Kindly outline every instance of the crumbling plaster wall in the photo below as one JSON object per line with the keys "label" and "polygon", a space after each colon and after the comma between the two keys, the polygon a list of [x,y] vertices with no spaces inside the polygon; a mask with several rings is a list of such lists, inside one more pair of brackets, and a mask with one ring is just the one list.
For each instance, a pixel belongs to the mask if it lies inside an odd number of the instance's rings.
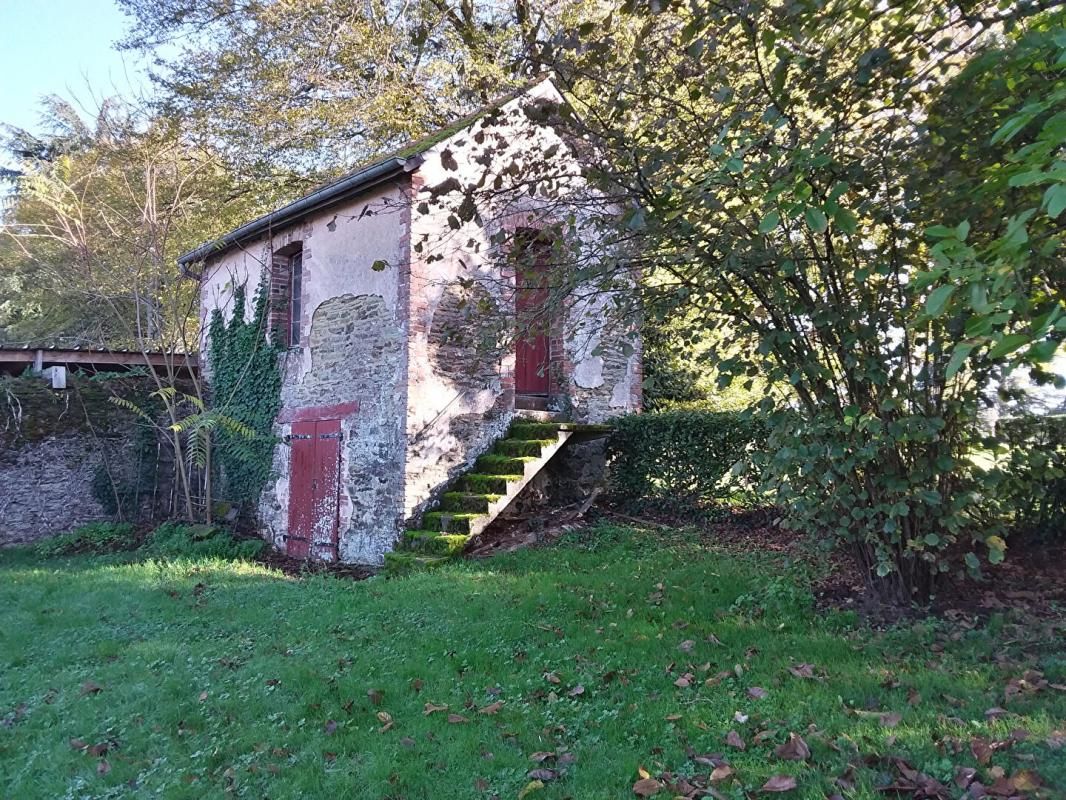
{"label": "crumbling plaster wall", "polygon": [[[518,229],[543,227],[566,203],[541,199],[507,167],[551,152],[563,164],[572,157],[568,146],[551,127],[531,121],[521,109],[531,103],[562,99],[549,82],[543,82],[521,97],[429,149],[414,179],[415,201],[411,225],[411,323],[408,347],[409,377],[405,513],[413,520],[445,486],[505,431],[514,414],[514,277],[501,268],[499,238],[512,239]],[[566,304],[559,329],[563,353],[553,355],[553,369],[558,368],[560,386],[575,421],[597,422],[640,407],[640,340],[630,329],[604,327],[607,297],[596,293],[597,301]],[[480,344],[441,348],[441,327],[464,325],[452,299],[466,295],[465,324],[474,326],[475,296],[490,308],[491,319],[470,337]],[[492,203],[478,209],[478,218],[462,221],[443,186],[481,186],[474,196],[485,197],[484,186],[496,186]],[[560,193],[582,198],[573,208],[578,217],[590,191],[576,170],[563,168]],[[449,193],[458,200],[461,189]]]}
{"label": "crumbling plaster wall", "polygon": [[[301,342],[284,356],[280,419],[274,433],[283,441],[275,448],[272,477],[259,503],[260,522],[265,536],[283,550],[288,524],[290,447],[283,439],[291,433],[291,419],[298,414],[341,419],[343,437],[340,470],[339,559],[348,563],[380,564],[402,530],[406,350],[408,230],[409,215],[404,183],[392,185],[274,232],[272,237],[226,255],[210,266],[201,286],[207,312],[216,305],[228,311],[235,283],[246,280],[251,292],[275,251],[301,241],[303,258]],[[333,557],[327,542],[314,542],[311,555],[324,559]],[[374,269],[376,262],[386,262],[386,269]]]}

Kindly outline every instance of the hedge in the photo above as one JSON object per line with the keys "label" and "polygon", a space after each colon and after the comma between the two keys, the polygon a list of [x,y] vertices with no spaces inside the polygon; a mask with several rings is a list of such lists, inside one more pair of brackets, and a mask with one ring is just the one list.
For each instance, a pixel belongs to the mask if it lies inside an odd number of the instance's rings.
{"label": "hedge", "polygon": [[1062,537],[1066,528],[1066,415],[1026,415],[998,420],[996,434],[1008,447],[1006,459],[1001,461],[997,484],[989,491],[1001,504],[1001,513],[1014,519],[1009,521],[1014,532],[1034,534],[1047,537]]}
{"label": "hedge", "polygon": [[675,410],[624,416],[615,421],[615,430],[609,442],[611,495],[623,500],[660,501],[669,504],[697,505],[734,498],[738,492],[752,490],[755,480],[748,462],[750,453],[766,444],[766,428],[761,419],[739,412],[690,410]]}

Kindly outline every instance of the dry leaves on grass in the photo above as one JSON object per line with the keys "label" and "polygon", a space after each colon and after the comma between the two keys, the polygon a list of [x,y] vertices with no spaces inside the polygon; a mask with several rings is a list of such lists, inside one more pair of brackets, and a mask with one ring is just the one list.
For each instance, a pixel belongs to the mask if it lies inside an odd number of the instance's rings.
{"label": "dry leaves on grass", "polygon": [[734,730],[730,730],[727,734],[725,738],[726,743],[730,746],[740,750],[746,750],[746,745],[742,737]]}
{"label": "dry leaves on grass", "polygon": [[650,797],[658,794],[662,787],[656,779],[650,777],[646,777],[638,780],[632,787],[634,793],[639,797]]}
{"label": "dry leaves on grass", "polygon": [[794,733],[789,733],[789,740],[785,743],[777,747],[774,752],[777,757],[784,760],[805,761],[810,758],[811,752],[807,744],[802,737]]}
{"label": "dry leaves on grass", "polygon": [[748,696],[754,699],[764,699],[768,696],[768,692],[764,688],[757,686],[752,686],[747,691]]}
{"label": "dry leaves on grass", "polygon": [[790,791],[797,788],[797,782],[795,777],[788,775],[774,775],[765,782],[761,789],[762,792],[775,793],[780,793]]}

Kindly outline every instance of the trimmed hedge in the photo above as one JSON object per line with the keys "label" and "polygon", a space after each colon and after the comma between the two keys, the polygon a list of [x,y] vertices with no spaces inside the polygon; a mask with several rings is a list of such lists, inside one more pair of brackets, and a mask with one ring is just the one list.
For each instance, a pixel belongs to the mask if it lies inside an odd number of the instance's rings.
{"label": "trimmed hedge", "polygon": [[751,491],[756,482],[749,461],[749,454],[765,445],[767,430],[762,420],[739,412],[688,410],[674,410],[625,416],[615,421],[615,431],[609,442],[609,455],[611,459],[610,491],[618,499],[638,501],[654,500],[669,504],[694,505],[735,498],[738,493]]}
{"label": "trimmed hedge", "polygon": [[1001,464],[998,484],[995,488],[995,495],[1003,505],[1002,511],[1009,517],[1014,532],[1051,538],[1061,536],[1066,529],[1066,415],[1026,415],[998,420],[996,427],[997,436],[1008,447],[1007,458]]}

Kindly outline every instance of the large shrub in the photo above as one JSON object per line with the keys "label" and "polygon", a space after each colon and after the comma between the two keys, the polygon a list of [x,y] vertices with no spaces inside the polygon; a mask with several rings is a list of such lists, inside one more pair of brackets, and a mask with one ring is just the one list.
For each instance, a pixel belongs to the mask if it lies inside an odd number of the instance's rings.
{"label": "large shrub", "polygon": [[739,412],[718,412],[695,410],[675,410],[626,416],[618,419],[608,447],[612,461],[610,486],[613,494],[623,500],[652,500],[669,504],[698,505],[734,497],[737,493],[750,490],[753,484],[751,472],[747,465],[751,452],[764,444],[766,433],[762,421]]}

